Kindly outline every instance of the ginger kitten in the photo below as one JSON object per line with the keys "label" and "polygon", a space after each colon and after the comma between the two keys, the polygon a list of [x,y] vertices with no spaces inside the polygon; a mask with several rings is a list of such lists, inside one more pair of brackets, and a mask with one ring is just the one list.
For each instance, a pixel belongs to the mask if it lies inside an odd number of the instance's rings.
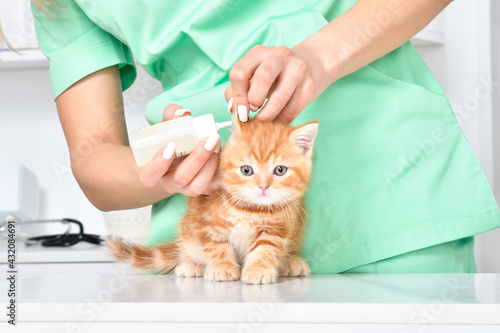
{"label": "ginger kitten", "polygon": [[178,277],[196,277],[203,276],[210,281],[232,281],[241,279],[245,284],[261,284],[276,283],[278,276],[306,276],[310,274],[309,267],[299,254],[306,214],[302,203],[311,173],[313,145],[319,123],[313,122],[297,127],[277,122],[260,122],[254,119],[242,124],[234,118],[235,127],[228,142],[221,151],[219,170],[223,184],[219,190],[208,196],[189,197],[187,212],[179,225],[179,233],[175,241],[157,246],[146,246],[127,243],[111,237],[106,243],[111,253],[116,259],[127,262],[136,267],[161,273],[175,272]]}

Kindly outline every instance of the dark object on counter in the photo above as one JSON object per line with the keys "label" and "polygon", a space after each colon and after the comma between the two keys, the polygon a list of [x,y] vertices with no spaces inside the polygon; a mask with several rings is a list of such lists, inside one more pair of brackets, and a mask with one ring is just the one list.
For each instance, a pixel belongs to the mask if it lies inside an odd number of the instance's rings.
{"label": "dark object on counter", "polygon": [[[56,235],[49,235],[33,237],[26,239],[26,245],[35,245],[39,243],[43,246],[50,247],[68,247],[76,244],[81,241],[85,241],[94,244],[99,245],[103,240],[99,235],[91,234],[85,234],[83,229],[83,225],[80,221],[73,219],[68,218],[64,218],[60,220],[52,220],[36,221],[39,222],[60,222],[64,224],[68,224],[68,228],[64,233]],[[70,227],[70,223],[78,224],[79,228],[79,233],[69,233]]]}

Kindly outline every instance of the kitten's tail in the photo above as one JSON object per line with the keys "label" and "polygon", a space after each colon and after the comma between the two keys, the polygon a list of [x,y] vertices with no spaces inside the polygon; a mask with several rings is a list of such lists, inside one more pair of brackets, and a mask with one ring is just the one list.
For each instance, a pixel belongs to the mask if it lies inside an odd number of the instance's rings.
{"label": "kitten's tail", "polygon": [[115,237],[108,237],[106,240],[107,247],[111,255],[118,260],[126,262],[135,267],[147,270],[151,270],[158,274],[162,274],[171,272],[176,267],[179,262],[180,250],[178,242],[176,241],[158,246],[148,246],[126,242],[122,241]]}

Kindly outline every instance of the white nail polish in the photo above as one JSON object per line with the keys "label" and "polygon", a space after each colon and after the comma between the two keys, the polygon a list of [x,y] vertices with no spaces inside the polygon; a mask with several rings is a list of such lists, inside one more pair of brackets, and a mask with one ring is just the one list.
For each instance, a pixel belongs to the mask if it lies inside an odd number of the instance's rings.
{"label": "white nail polish", "polygon": [[228,102],[228,110],[231,114],[231,110],[233,103],[233,98],[232,96]]}
{"label": "white nail polish", "polygon": [[170,142],[166,147],[163,152],[162,157],[167,160],[171,159],[175,152],[176,145],[174,142]]}
{"label": "white nail polish", "polygon": [[221,146],[219,145],[215,148],[214,152],[215,154],[219,154],[221,149]]}
{"label": "white nail polish", "polygon": [[179,109],[174,112],[174,116],[181,116],[188,112],[189,112],[189,110],[181,108],[182,109]]}
{"label": "white nail polish", "polygon": [[251,104],[249,104],[250,110],[254,112],[258,110],[260,108],[255,106],[254,106]]}
{"label": "white nail polish", "polygon": [[238,105],[238,108],[237,106],[239,120],[242,122],[247,122],[248,118],[248,115],[247,106],[243,105]]}
{"label": "white nail polish", "polygon": [[218,142],[220,137],[218,133],[212,133],[205,142],[204,147],[207,151],[212,151]]}

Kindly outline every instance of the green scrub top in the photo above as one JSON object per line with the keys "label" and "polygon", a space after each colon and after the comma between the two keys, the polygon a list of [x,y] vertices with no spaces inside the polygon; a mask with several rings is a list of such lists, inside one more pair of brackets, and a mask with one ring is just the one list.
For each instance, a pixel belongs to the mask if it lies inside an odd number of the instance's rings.
{"label": "green scrub top", "polygon": [[[409,41],[394,51],[334,83],[296,118],[293,125],[318,119],[319,131],[315,145],[312,178],[306,201],[309,216],[302,254],[310,265],[313,273],[335,273],[402,254],[463,238],[497,228],[500,224],[500,213],[485,177],[459,126],[448,101],[438,83]],[[173,102],[191,110],[194,116],[212,112],[218,122],[230,120],[223,92],[229,84],[228,71],[254,44],[291,47],[301,42],[349,8],[354,0],[265,1],[77,0],[61,0],[58,11],[51,11],[50,17],[34,8],[36,30],[41,50],[50,59],[50,71],[55,97],[81,78],[99,69],[119,64],[123,89],[130,87],[135,77],[134,59],[153,77],[161,81],[165,92],[150,101],[145,116],[151,124],[161,122],[164,107]],[[153,205],[149,245],[173,239],[185,209],[186,198],[178,194]],[[229,131],[221,130],[222,141],[228,139]],[[384,22],[374,17],[374,27]],[[360,31],[360,43],[365,34]]]}

